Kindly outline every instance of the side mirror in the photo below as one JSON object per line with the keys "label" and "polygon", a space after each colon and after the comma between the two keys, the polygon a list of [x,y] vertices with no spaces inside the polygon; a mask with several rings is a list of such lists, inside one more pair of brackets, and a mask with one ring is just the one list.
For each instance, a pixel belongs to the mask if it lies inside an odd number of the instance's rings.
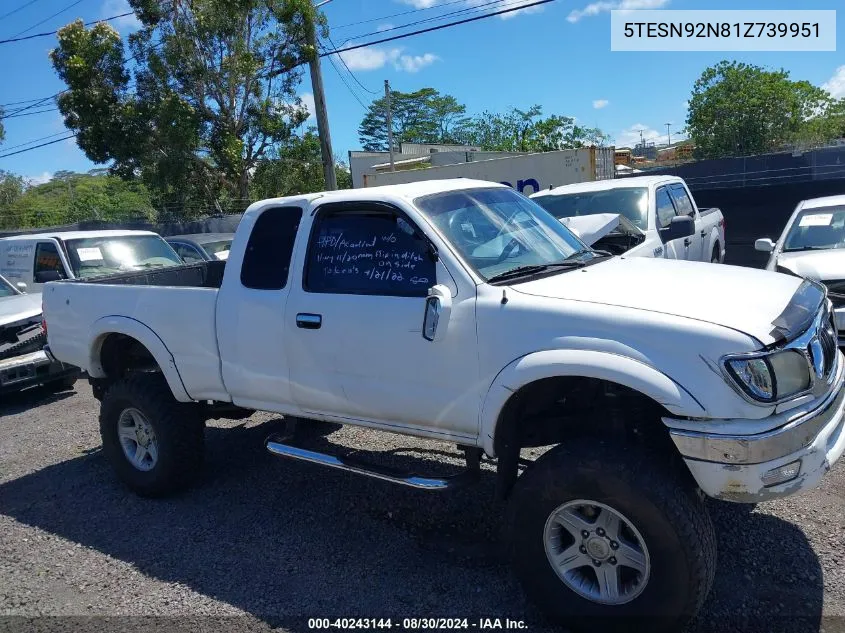
{"label": "side mirror", "polygon": [[24,282],[16,282],[16,287],[21,293],[25,293],[27,289],[27,284]]}
{"label": "side mirror", "polygon": [[691,236],[695,233],[695,223],[692,217],[684,215],[672,218],[668,227],[659,230],[663,243]]}
{"label": "side mirror", "polygon": [[756,240],[754,246],[756,250],[761,252],[770,253],[774,250],[775,246],[774,242],[768,238],[762,238]]}
{"label": "side mirror", "polygon": [[422,335],[426,340],[434,342],[442,340],[445,336],[447,331],[451,312],[451,293],[448,287],[444,285],[435,285],[429,291],[425,304],[425,311],[422,331]]}
{"label": "side mirror", "polygon": [[34,282],[41,284],[64,279],[65,277],[60,271],[56,270],[47,270],[43,271],[39,271],[34,274]]}

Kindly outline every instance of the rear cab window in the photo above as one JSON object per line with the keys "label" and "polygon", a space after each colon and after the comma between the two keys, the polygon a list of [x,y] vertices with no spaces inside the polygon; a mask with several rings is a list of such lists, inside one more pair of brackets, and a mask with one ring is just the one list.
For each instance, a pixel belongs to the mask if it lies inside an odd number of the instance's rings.
{"label": "rear cab window", "polygon": [[430,287],[436,283],[436,265],[427,242],[420,231],[396,209],[383,203],[329,204],[319,208],[310,238],[302,287],[308,292],[405,297],[425,297]]}
{"label": "rear cab window", "polygon": [[33,269],[34,282],[39,283],[38,278],[40,274],[49,273],[57,273],[61,279],[66,279],[68,276],[57,247],[54,242],[40,242],[36,245]]}
{"label": "rear cab window", "polygon": [[242,285],[247,288],[259,290],[280,290],[286,287],[288,279],[294,245],[302,214],[302,209],[298,207],[276,207],[263,210],[253,225],[242,262],[240,278]]}

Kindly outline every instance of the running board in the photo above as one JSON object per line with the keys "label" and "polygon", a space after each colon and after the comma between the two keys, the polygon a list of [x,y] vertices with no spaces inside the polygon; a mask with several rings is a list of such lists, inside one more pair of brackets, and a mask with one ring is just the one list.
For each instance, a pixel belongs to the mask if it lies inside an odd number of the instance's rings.
{"label": "running board", "polygon": [[317,464],[401,485],[423,490],[438,491],[456,488],[478,480],[478,469],[470,468],[456,475],[434,478],[423,477],[407,473],[388,467],[374,464],[347,456],[339,456],[309,450],[293,446],[282,441],[281,436],[270,436],[266,442],[266,448],[270,453],[285,458]]}

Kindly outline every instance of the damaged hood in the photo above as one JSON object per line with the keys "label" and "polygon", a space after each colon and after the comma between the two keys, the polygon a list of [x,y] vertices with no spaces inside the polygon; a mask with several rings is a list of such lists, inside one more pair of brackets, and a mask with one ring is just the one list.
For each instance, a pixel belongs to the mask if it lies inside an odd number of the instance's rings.
{"label": "damaged hood", "polygon": [[827,249],[829,250],[813,251],[781,252],[777,259],[777,264],[799,276],[809,278],[817,281],[836,280],[845,279],[845,249]]}
{"label": "damaged hood", "polygon": [[38,316],[42,313],[41,300],[41,295],[20,294],[12,296],[0,298],[0,327],[12,323]]}
{"label": "damaged hood", "polygon": [[797,277],[742,267],[685,261],[669,261],[662,259],[617,257],[584,268],[514,285],[511,290],[526,294],[636,309],[698,320],[730,328],[753,337],[766,346],[796,336],[808,326],[826,296],[822,287]]}
{"label": "damaged hood", "polygon": [[562,218],[559,220],[589,246],[614,231],[635,235],[643,235],[642,231],[635,226],[627,218],[620,214],[607,213]]}

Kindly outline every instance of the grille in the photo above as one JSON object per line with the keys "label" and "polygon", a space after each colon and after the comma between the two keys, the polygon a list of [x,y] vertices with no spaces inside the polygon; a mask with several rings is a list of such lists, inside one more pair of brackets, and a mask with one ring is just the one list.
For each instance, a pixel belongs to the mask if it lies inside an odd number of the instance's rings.
{"label": "grille", "polygon": [[828,288],[828,297],[835,308],[845,307],[845,280],[829,280],[821,282]]}

